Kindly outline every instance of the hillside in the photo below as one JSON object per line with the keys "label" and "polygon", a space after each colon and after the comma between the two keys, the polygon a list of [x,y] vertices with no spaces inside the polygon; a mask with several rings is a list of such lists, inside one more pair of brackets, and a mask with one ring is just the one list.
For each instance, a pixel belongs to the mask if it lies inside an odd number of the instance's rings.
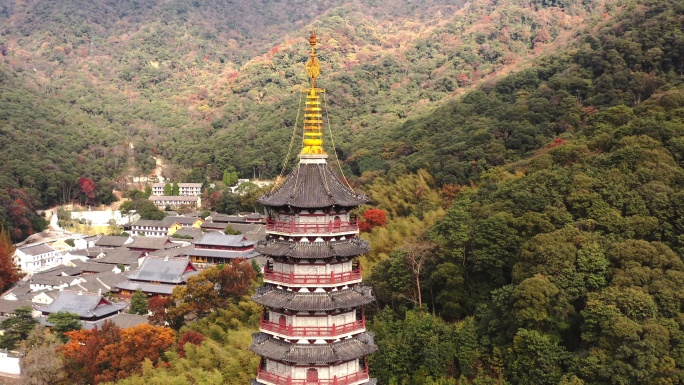
{"label": "hillside", "polygon": [[[380,350],[370,357],[371,374],[382,384],[412,385],[513,384],[571,385],[684,384],[684,220],[684,4],[675,0],[637,0],[615,4],[591,2],[591,9],[572,1],[514,2],[480,2],[476,5],[418,3],[390,12],[375,3],[326,3],[312,23],[320,35],[332,35],[340,51],[330,49],[326,61],[332,64],[325,83],[345,165],[388,219],[365,234],[374,248],[363,258],[377,302],[364,313]],[[179,174],[214,179],[231,166],[245,174],[275,175],[292,127],[304,53],[308,18],[303,25],[276,32],[259,21],[254,28],[291,35],[262,46],[237,32],[232,37],[250,49],[225,59],[225,68],[233,68],[222,97],[208,89],[203,99],[181,98],[168,83],[178,72],[140,89],[129,111],[158,110],[145,126],[122,125],[121,115],[113,112],[109,123],[75,99],[70,111],[98,130],[84,131],[73,140],[120,126],[132,129],[124,138],[110,140],[120,146],[130,140],[171,161]],[[252,302],[246,301],[220,309],[181,328],[203,334],[196,346],[187,345],[187,356],[166,352],[164,365],[144,364],[122,384],[239,384],[255,374],[257,362],[246,349],[262,311]],[[68,89],[46,94],[38,82],[20,82],[29,76],[6,63],[7,90],[24,96],[7,99],[50,122],[58,119]],[[498,56],[483,60],[488,45],[516,55],[511,63]],[[137,75],[126,81],[114,69],[101,74],[124,84],[139,82]],[[404,31],[411,37],[402,43],[389,43]],[[165,69],[162,62],[145,58],[150,68]],[[143,168],[144,160],[127,159],[127,166]],[[162,131],[160,115],[174,120]],[[91,64],[96,58],[86,56],[74,61]],[[23,97],[42,95],[30,105]],[[31,118],[17,128],[30,128]],[[455,79],[451,89],[442,82]],[[31,155],[30,140],[23,151]],[[205,103],[204,116],[197,103]]]}
{"label": "hillside", "polygon": [[[63,118],[55,133],[72,139],[69,146],[58,140],[51,141],[54,160],[50,166],[61,171],[36,183],[13,174],[14,167],[1,166],[2,186],[28,190],[35,207],[46,207],[72,198],[97,203],[110,199],[106,193],[114,186],[124,187],[128,176],[148,174],[154,166],[153,156],[162,156],[169,164],[167,177],[192,181],[219,180],[224,170],[237,170],[241,177],[275,177],[283,160],[296,115],[298,89],[306,82],[302,67],[306,57],[306,36],[313,27],[321,37],[320,55],[325,65],[321,85],[329,89],[329,106],[340,157],[357,177],[367,171],[386,170],[406,151],[398,141],[385,143],[408,118],[416,117],[480,82],[528,65],[531,57],[572,43],[577,28],[601,21],[613,8],[598,2],[525,3],[482,1],[465,6],[461,0],[427,1],[329,1],[312,4],[295,1],[242,2],[217,0],[202,2],[179,0],[156,3],[129,0],[96,2],[31,0],[0,4],[0,52],[2,96],[13,110],[22,111],[38,101]],[[20,118],[0,121],[4,128],[33,139],[32,130],[41,129],[43,121],[22,112]],[[16,142],[14,146],[28,165],[44,165],[41,148]],[[64,186],[77,185],[80,177],[93,179],[103,194],[90,198],[76,188],[60,193]],[[71,166],[74,162],[94,165],[97,171]],[[90,133],[82,135],[77,126],[85,126]],[[3,158],[0,164],[9,165],[14,158]],[[370,151],[387,147],[380,156]]]}

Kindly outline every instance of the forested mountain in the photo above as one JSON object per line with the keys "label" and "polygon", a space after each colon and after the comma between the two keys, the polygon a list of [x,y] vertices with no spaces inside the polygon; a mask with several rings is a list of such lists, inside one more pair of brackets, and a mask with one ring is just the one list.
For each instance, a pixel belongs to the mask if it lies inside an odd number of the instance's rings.
{"label": "forested mountain", "polygon": [[[530,64],[525,59],[572,43],[578,26],[593,25],[618,10],[609,2],[464,2],[460,0],[411,1],[329,1],[313,3],[297,1],[185,1],[148,2],[131,0],[94,2],[31,0],[0,3],[0,101],[13,115],[1,120],[2,129],[33,143],[24,145],[5,136],[21,157],[4,152],[0,169],[3,187],[19,188],[30,198],[32,207],[43,207],[78,198],[83,203],[107,202],[112,186],[124,187],[127,176],[148,174],[155,164],[153,156],[160,156],[169,164],[168,177],[192,181],[219,180],[224,170],[237,170],[241,177],[274,177],[279,170],[296,118],[299,90],[306,81],[303,68],[307,50],[306,38],[311,29],[316,29],[322,43],[319,55],[325,64],[321,85],[329,89],[330,114],[340,156],[353,174],[390,169],[395,159],[415,150],[392,138],[407,118],[424,114],[434,106],[488,78]],[[55,134],[70,139],[68,146],[63,140],[49,140],[49,150],[43,153],[36,129],[42,129],[43,121],[56,126]],[[95,181],[99,193],[94,195],[80,190],[80,177]],[[18,159],[34,167],[16,176],[9,165]],[[6,225],[13,228],[19,219],[5,220]],[[382,155],[369,151],[384,147]]]}
{"label": "forested mountain", "polygon": [[[320,3],[315,11],[297,2],[300,19],[281,24],[286,15],[278,10],[251,23],[215,22],[203,3],[169,2],[118,15],[116,21],[96,28],[110,46],[84,41],[76,45],[57,34],[76,35],[66,29],[16,31],[36,17],[26,10],[43,2],[25,2],[6,9],[4,94],[41,95],[31,104],[19,96],[15,102],[50,123],[72,114],[83,118],[83,137],[111,131],[111,151],[135,143],[120,165],[101,166],[112,176],[118,175],[116,167],[145,169],[148,155],[160,154],[177,167],[174,172],[192,177],[217,179],[224,169],[234,168],[243,175],[276,175],[294,123],[308,28],[315,27],[323,42],[320,53],[329,70],[323,77],[341,159],[354,178],[388,218],[367,233],[373,248],[365,260],[378,304],[366,313],[380,351],[371,356],[371,373],[382,384],[536,384],[561,385],[684,384],[684,221],[684,4],[675,0],[635,0],[626,2],[512,1],[454,3],[390,2]],[[208,339],[196,348],[188,345],[187,357],[167,352],[165,364],[155,369],[149,362],[124,383],[241,383],[256,371],[246,350],[249,330],[255,328],[259,310],[245,302],[189,325]],[[212,38],[180,28],[201,13]],[[114,47],[118,44],[141,47],[125,59]],[[58,41],[65,48],[61,63],[48,58]],[[60,66],[82,70],[51,78]],[[243,5],[241,16],[259,14],[254,7]],[[9,173],[6,182],[31,187]],[[71,149],[74,154],[92,154],[88,146]],[[107,162],[116,156],[91,157],[93,162]],[[121,1],[121,7],[135,9],[137,3]],[[13,127],[27,131],[30,119]],[[29,140],[22,154],[34,154]],[[282,3],[262,3],[270,11]],[[74,5],[70,18],[85,9]],[[65,129],[79,128],[71,118]],[[74,175],[96,171],[82,167]],[[149,41],[152,31],[166,31]]]}

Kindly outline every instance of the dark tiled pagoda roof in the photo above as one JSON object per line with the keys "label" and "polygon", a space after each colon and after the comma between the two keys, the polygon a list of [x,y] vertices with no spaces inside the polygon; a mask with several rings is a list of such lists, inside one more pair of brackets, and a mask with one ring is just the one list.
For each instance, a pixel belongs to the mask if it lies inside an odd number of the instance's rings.
{"label": "dark tiled pagoda roof", "polygon": [[342,362],[354,360],[374,352],[377,348],[374,343],[374,337],[372,333],[364,333],[351,338],[336,342],[327,344],[296,344],[277,339],[264,333],[255,333],[253,343],[250,348],[254,353],[274,360],[287,362],[297,364],[316,364]]}
{"label": "dark tiled pagoda roof", "polygon": [[333,206],[356,207],[369,201],[367,197],[357,193],[342,183],[334,173],[328,164],[304,164],[300,163],[288,176],[281,186],[259,198],[258,202],[266,206],[278,207],[287,205],[300,208],[316,208]]}
{"label": "dark tiled pagoda roof", "polygon": [[374,300],[370,287],[363,286],[337,291],[322,293],[303,293],[288,291],[276,288],[272,286],[265,286],[257,288],[255,294],[252,298],[255,302],[268,308],[277,309],[285,309],[295,311],[330,311],[338,309],[348,309],[368,304]]}
{"label": "dark tiled pagoda roof", "polygon": [[319,259],[334,257],[355,257],[371,250],[367,242],[358,238],[354,238],[349,240],[324,242],[292,242],[276,240],[265,241],[257,244],[255,250],[263,255],[278,257],[286,257],[306,259],[312,258]]}

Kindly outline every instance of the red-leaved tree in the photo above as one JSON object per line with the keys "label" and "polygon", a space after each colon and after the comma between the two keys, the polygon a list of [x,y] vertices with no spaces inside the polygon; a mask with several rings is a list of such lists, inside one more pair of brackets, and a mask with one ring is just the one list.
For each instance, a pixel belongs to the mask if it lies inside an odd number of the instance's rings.
{"label": "red-leaved tree", "polygon": [[82,176],[79,180],[79,184],[81,191],[84,195],[86,199],[85,200],[85,204],[92,203],[95,198],[96,183],[90,179]]}
{"label": "red-leaved tree", "polygon": [[385,211],[378,209],[373,208],[366,210],[363,214],[363,218],[364,220],[359,223],[359,227],[360,231],[365,232],[370,232],[373,228],[378,227],[385,227],[387,222],[386,215]]}
{"label": "red-leaved tree", "polygon": [[151,314],[148,318],[149,322],[153,325],[158,326],[166,326],[169,320],[169,315],[167,312],[168,308],[174,303],[171,297],[154,296],[148,299],[148,310]]}
{"label": "red-leaved tree", "polygon": [[89,330],[83,329],[65,333],[70,339],[67,344],[61,346],[57,349],[62,355],[68,382],[74,384],[97,384],[95,379],[100,373],[100,362],[97,358],[106,345],[118,343],[121,339],[120,332],[120,328],[110,321],[105,321],[101,329],[96,328]]}
{"label": "red-leaved tree", "polygon": [[200,345],[204,339],[203,335],[195,331],[190,330],[182,334],[179,340],[178,345],[178,352],[180,357],[185,357],[185,345],[189,343],[196,345]]}

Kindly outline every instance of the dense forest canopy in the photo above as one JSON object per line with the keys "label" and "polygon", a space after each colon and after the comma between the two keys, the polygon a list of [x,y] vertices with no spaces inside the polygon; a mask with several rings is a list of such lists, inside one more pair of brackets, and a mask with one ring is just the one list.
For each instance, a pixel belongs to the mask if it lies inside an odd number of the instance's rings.
{"label": "dense forest canopy", "polygon": [[[248,4],[240,4],[241,16],[262,15],[251,23],[225,20],[207,10],[221,4],[173,2],[147,6],[133,2],[102,7],[99,17],[70,1],[45,6],[64,10],[65,20],[80,19],[79,27],[30,28],[40,17],[27,12],[44,2],[22,2],[3,8],[1,99],[27,112],[9,111],[0,123],[5,141],[12,134],[26,147],[8,150],[31,160],[14,163],[27,173],[4,166],[14,159],[6,153],[1,171],[9,202],[46,206],[67,198],[108,199],[101,187],[124,175],[149,171],[152,155],[169,160],[174,175],[219,181],[226,172],[267,177],[276,175],[286,152],[304,74],[307,30],[314,26],[323,42],[320,52],[328,71],[323,76],[343,167],[374,201],[361,209],[373,250],[363,258],[378,302],[365,312],[379,348],[369,365],[380,384],[538,384],[561,385],[684,384],[684,220],[684,4],[676,0],[583,2],[563,1],[390,2],[319,2],[315,10],[303,2],[267,2],[264,15]],[[122,383],[221,383],[253,377],[257,360],[245,350],[261,309],[238,299],[219,311],[189,310],[199,318],[184,328],[204,335],[182,353],[164,353],[165,365],[141,364],[135,375]],[[84,193],[79,178],[97,181],[98,190]],[[20,133],[48,139],[42,151],[35,140],[22,141]],[[301,11],[294,20],[277,9],[288,5]],[[171,315],[185,304],[180,296],[175,304],[167,303]],[[32,162],[56,171],[50,174],[30,168]],[[98,27],[94,21],[107,13],[112,19]],[[208,28],[191,29],[192,20],[201,20]],[[59,142],[67,134],[73,141]]]}
{"label": "dense forest canopy", "polygon": [[[169,165],[165,171],[171,179],[191,181],[219,180],[226,170],[239,172],[240,177],[273,177],[278,174],[295,121],[299,90],[305,83],[306,37],[313,27],[321,37],[320,56],[325,65],[321,85],[329,90],[330,115],[338,146],[336,151],[352,175],[360,176],[367,172],[389,171],[399,158],[416,150],[396,138],[408,118],[426,115],[435,106],[489,78],[530,64],[523,59],[563,47],[573,40],[577,26],[602,20],[597,16],[616,9],[609,2],[509,2],[445,0],[425,1],[329,1],[312,3],[297,1],[174,1],[158,3],[129,0],[92,2],[31,0],[0,3],[0,98],[4,104],[0,126],[4,149],[0,170],[0,188],[19,190],[29,198],[24,204],[37,208],[78,200],[83,204],[109,203],[112,188],[124,189],[133,176],[148,175],[160,157]],[[43,227],[37,223],[12,232],[16,240]],[[95,181],[96,192],[90,194],[80,189],[80,177]],[[18,217],[0,213],[7,228],[17,228]],[[408,169],[425,167],[422,158]],[[16,199],[9,193],[3,208]]]}

